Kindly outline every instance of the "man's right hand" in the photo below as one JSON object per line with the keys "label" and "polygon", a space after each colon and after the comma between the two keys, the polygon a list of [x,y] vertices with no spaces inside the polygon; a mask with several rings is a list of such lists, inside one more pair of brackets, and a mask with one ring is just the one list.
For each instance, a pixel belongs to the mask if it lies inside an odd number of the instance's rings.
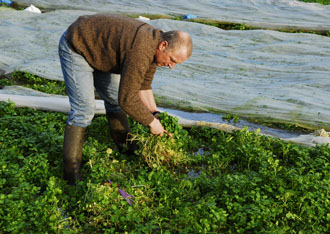
{"label": "man's right hand", "polygon": [[163,136],[164,132],[165,133],[171,138],[172,136],[171,132],[170,134],[166,129],[165,130],[159,120],[155,118],[149,125],[150,131],[152,134],[156,135]]}
{"label": "man's right hand", "polygon": [[154,118],[154,119],[149,125],[150,131],[152,134],[161,136],[163,135],[165,130],[162,125],[158,119]]}

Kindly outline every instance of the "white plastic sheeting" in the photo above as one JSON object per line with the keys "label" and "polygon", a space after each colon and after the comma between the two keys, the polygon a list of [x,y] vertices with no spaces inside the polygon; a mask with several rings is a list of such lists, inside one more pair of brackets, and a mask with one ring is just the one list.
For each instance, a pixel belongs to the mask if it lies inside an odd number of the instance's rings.
{"label": "white plastic sheeting", "polygon": [[313,27],[326,26],[330,27],[330,6],[326,6],[312,3],[306,3],[294,0],[205,0],[201,1],[197,0],[166,0],[168,1],[158,0],[149,1],[143,0],[95,0],[91,1],[81,0],[73,0],[69,1],[63,0],[19,0],[15,2],[27,4],[28,5],[32,3],[40,7],[56,9],[75,9],[97,11],[141,13],[148,13],[155,14],[159,13],[166,14],[192,14],[200,17],[242,23],[247,23],[251,25],[286,26],[296,26]]}
{"label": "white plastic sheeting", "polygon": [[224,31],[208,26],[184,22],[175,22],[167,20],[159,20],[150,22],[156,26],[165,30],[177,28],[184,29],[193,35],[194,45],[194,55],[186,62],[175,69],[179,76],[171,75],[172,71],[162,69],[157,78],[156,86],[158,93],[167,97],[172,97],[190,102],[192,106],[206,107],[246,116],[250,116],[288,120],[305,124],[323,125],[325,127],[330,128],[330,107],[329,103],[330,97],[330,38],[308,34],[290,34],[272,31],[259,30],[255,31]]}
{"label": "white plastic sheeting", "polygon": [[[0,95],[0,101],[10,102],[8,101],[14,102],[16,107],[28,107],[33,109],[59,112],[68,113],[70,110],[69,98],[66,96],[45,94],[40,92],[36,92],[30,89],[15,87],[9,87],[4,89]],[[95,112],[97,114],[105,114],[105,109],[103,100],[96,100],[95,105],[96,103]]]}
{"label": "white plastic sheeting", "polygon": [[[68,97],[59,95],[51,95],[43,93],[30,89],[22,87],[16,86],[11,86],[3,89],[0,95],[0,101],[10,102],[9,101],[16,103],[16,107],[27,107],[36,109],[41,110],[51,111],[62,112],[66,113],[70,111],[70,106],[69,102]],[[269,132],[261,130],[260,134],[281,138],[281,139],[289,142],[293,142],[307,146],[314,146],[318,144],[330,144],[330,133],[323,131],[325,130],[320,131],[322,134],[295,135],[290,137],[281,137],[282,134],[279,134],[274,131]],[[185,127],[198,126],[206,126],[212,128],[216,128],[227,132],[231,132],[235,130],[239,130],[239,128],[228,124],[222,123],[208,122],[197,120],[191,120],[183,118],[177,115],[172,113],[167,110],[168,114],[169,114],[178,118],[178,123]],[[96,114],[105,114],[104,102],[101,100],[96,100],[96,104],[95,111]],[[159,111],[163,111],[161,107]]]}
{"label": "white plastic sheeting", "polygon": [[26,11],[17,11],[4,8],[0,8],[0,63],[0,68],[4,70],[8,73],[16,70],[27,71],[39,76],[56,80],[63,80],[58,56],[57,47],[61,36],[65,29],[80,15],[89,13],[77,11],[73,12],[67,11],[58,11],[45,14],[37,14]]}
{"label": "white plastic sheeting", "polygon": [[31,4],[30,6],[24,9],[24,11],[27,11],[40,14],[42,13],[40,9]]}
{"label": "white plastic sheeting", "polygon": [[[153,86],[156,95],[185,103],[199,109],[211,109],[243,116],[250,116],[318,126],[329,130],[330,126],[330,55],[330,38],[311,34],[291,34],[264,30],[242,31],[226,31],[213,27],[195,23],[167,20],[151,20],[149,23],[164,30],[180,29],[190,32],[194,42],[194,52],[191,58],[184,63],[171,70],[163,67],[157,71]],[[8,72],[16,70],[24,70],[46,78],[63,80],[58,57],[57,47],[59,39],[64,30],[79,16],[94,13],[84,11],[60,10],[39,14],[22,11],[17,11],[0,8],[0,41],[0,68]]]}

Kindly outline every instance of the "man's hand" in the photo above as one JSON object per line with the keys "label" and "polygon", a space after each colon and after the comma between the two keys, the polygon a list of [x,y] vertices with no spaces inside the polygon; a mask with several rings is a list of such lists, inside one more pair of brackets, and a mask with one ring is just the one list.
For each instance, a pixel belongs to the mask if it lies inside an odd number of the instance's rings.
{"label": "man's hand", "polygon": [[168,131],[164,129],[162,125],[158,119],[154,118],[154,120],[149,124],[150,132],[155,135],[163,136],[164,132],[165,133],[170,137],[172,137],[172,134],[168,132]]}
{"label": "man's hand", "polygon": [[158,119],[154,118],[154,119],[149,125],[150,131],[152,134],[162,136],[164,132],[164,128],[163,127]]}

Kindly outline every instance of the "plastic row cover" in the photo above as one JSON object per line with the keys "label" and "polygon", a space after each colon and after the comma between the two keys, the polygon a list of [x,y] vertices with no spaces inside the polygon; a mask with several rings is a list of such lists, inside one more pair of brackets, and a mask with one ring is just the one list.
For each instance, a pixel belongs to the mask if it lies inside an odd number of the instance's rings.
{"label": "plastic row cover", "polygon": [[328,26],[330,30],[330,6],[326,6],[312,3],[306,3],[294,0],[205,0],[201,1],[195,0],[169,0],[165,1],[159,0],[148,1],[142,0],[95,0],[91,1],[81,0],[73,0],[69,1],[63,0],[19,0],[15,2],[27,4],[28,5],[32,3],[37,6],[54,9],[73,9],[97,11],[136,13],[165,14],[181,14],[179,15],[192,14],[204,18],[218,19],[217,20],[260,25],[277,26],[298,26],[311,27]]}
{"label": "plastic row cover", "polygon": [[[318,126],[329,129],[330,123],[330,78],[330,38],[311,34],[290,34],[278,32],[261,30],[251,31],[226,31],[213,27],[195,23],[166,20],[153,20],[149,23],[164,30],[180,29],[187,31],[191,34],[194,42],[194,51],[192,57],[184,63],[171,70],[164,68],[157,71],[153,86],[156,95],[171,99],[184,105],[190,105],[196,108],[207,110],[211,109],[246,116],[258,117]],[[63,79],[58,58],[57,45],[62,33],[79,15],[90,14],[95,12],[59,10],[41,14],[3,9],[0,8],[0,31],[7,33],[0,34],[0,68],[8,72],[15,70],[25,70],[50,79]]]}

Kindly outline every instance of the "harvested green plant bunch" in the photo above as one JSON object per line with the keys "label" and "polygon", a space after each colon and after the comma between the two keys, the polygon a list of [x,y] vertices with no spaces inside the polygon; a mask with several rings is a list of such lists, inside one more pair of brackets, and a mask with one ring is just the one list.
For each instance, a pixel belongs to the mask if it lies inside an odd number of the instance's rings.
{"label": "harvested green plant bunch", "polygon": [[159,115],[160,122],[161,122],[165,129],[174,136],[170,137],[165,134],[161,137],[150,134],[147,128],[146,128],[141,125],[134,125],[138,127],[132,130],[132,140],[137,142],[139,149],[135,152],[139,155],[142,155],[145,161],[149,167],[154,168],[159,168],[163,166],[167,168],[181,168],[188,164],[191,159],[187,150],[187,146],[189,138],[188,136],[188,132],[181,127],[178,123],[178,118],[170,116],[165,112]]}

